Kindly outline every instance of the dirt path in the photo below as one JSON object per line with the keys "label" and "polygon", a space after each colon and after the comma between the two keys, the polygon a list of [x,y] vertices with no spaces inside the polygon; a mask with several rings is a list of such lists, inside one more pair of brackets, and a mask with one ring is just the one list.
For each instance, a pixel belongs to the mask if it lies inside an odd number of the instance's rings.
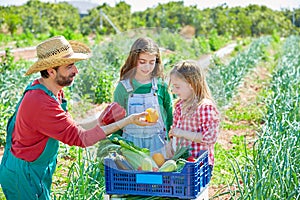
{"label": "dirt path", "polygon": [[[12,57],[13,55],[14,57],[14,61],[17,61],[21,59],[28,60],[35,60],[36,58],[36,47],[27,47],[25,48],[20,48],[11,50]],[[1,57],[5,56],[6,54],[6,52],[4,51],[0,51],[0,59],[1,61]]]}
{"label": "dirt path", "polygon": [[198,61],[200,65],[201,66],[205,68],[208,68],[210,64],[211,60],[213,57],[213,55],[218,56],[216,57],[222,58],[228,55],[232,52],[233,52],[234,49],[236,45],[236,43],[231,43],[220,49],[213,54],[209,54],[203,55],[198,59]]}

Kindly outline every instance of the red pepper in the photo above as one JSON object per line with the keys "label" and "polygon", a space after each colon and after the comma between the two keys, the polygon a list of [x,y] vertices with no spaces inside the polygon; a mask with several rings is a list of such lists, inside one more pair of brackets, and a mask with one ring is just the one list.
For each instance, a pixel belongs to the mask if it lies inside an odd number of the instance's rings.
{"label": "red pepper", "polygon": [[191,162],[195,162],[196,160],[196,158],[192,156],[189,156],[187,159],[187,161]]}
{"label": "red pepper", "polygon": [[157,172],[158,170],[158,168],[157,167],[153,167],[152,170],[152,171]]}
{"label": "red pepper", "polygon": [[118,103],[114,102],[113,102],[104,109],[104,110],[101,114],[99,118],[100,122],[100,124],[105,125],[107,125],[120,120],[124,118],[126,115],[126,110],[121,106]]}

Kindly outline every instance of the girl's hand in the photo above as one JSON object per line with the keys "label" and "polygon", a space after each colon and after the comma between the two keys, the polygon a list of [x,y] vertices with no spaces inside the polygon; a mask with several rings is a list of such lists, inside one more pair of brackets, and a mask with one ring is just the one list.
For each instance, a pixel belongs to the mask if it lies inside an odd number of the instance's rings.
{"label": "girl's hand", "polygon": [[169,137],[171,134],[172,138],[173,136],[178,137],[183,137],[184,135],[184,131],[180,129],[175,127],[176,128],[172,128],[169,133]]}
{"label": "girl's hand", "polygon": [[156,122],[152,123],[151,122],[147,122],[145,119],[145,116],[149,113],[145,112],[140,113],[132,114],[129,116],[128,117],[130,121],[130,123],[140,126],[151,126],[155,124],[156,124]]}
{"label": "girl's hand", "polygon": [[173,138],[174,135],[173,128],[170,129],[168,134],[169,138]]}
{"label": "girl's hand", "polygon": [[179,138],[184,138],[188,140],[190,140],[196,142],[201,142],[202,140],[202,134],[199,132],[194,132],[180,129],[175,127],[176,128],[172,128],[172,130],[170,130],[169,136],[171,132],[171,135],[176,137]]}

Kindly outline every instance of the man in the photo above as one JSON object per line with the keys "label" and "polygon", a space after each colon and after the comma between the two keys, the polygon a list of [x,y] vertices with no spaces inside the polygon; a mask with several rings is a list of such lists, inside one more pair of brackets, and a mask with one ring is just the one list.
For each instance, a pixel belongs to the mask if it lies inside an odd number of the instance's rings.
{"label": "man", "polygon": [[27,71],[26,76],[40,71],[41,77],[35,80],[27,86],[22,98],[18,104],[14,114],[8,123],[7,130],[6,146],[0,169],[0,182],[3,191],[7,199],[50,199],[50,192],[52,177],[56,167],[56,162],[59,146],[59,141],[69,145],[84,147],[90,146],[103,139],[108,135],[131,123],[142,126],[154,125],[141,119],[146,115],[146,112],[128,116],[124,118],[125,114],[113,116],[116,122],[103,126],[101,122],[103,114],[96,120],[93,128],[86,130],[79,126],[75,123],[66,109],[66,101],[62,92],[63,87],[71,85],[78,71],[75,65],[76,62],[87,59],[91,56],[91,51],[87,46],[79,42],[73,41],[67,41],[62,35],[48,39],[37,46],[37,52],[38,60]]}

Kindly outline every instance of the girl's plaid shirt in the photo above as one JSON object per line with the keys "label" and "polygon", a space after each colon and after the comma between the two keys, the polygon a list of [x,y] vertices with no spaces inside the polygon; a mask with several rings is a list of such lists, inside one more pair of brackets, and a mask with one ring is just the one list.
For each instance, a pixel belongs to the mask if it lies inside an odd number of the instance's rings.
{"label": "girl's plaid shirt", "polygon": [[176,144],[181,146],[192,147],[192,151],[191,152],[192,156],[197,157],[200,150],[208,150],[209,162],[210,165],[214,165],[214,145],[216,142],[219,129],[220,118],[218,110],[214,104],[209,104],[205,103],[198,106],[196,110],[190,115],[186,115],[182,114],[182,99],[175,105],[175,108],[173,118],[173,123],[172,128],[178,128],[187,131],[197,132],[202,135],[202,139],[200,143],[199,143],[182,138],[176,138]]}

